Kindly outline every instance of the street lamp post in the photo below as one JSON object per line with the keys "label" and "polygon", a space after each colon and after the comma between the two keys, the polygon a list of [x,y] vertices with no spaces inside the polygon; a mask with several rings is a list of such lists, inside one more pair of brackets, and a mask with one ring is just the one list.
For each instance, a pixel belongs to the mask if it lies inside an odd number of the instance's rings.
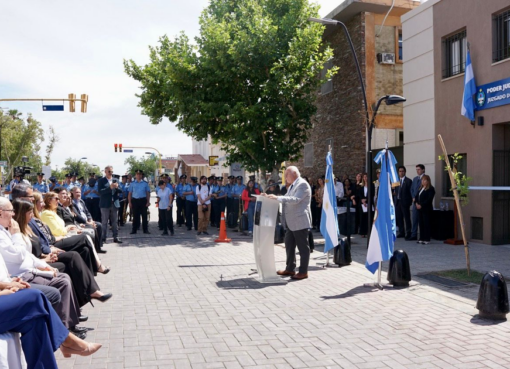
{"label": "street lamp post", "polygon": [[[373,195],[371,190],[372,176],[372,146],[371,148],[372,131],[375,124],[375,116],[377,115],[377,111],[382,101],[386,101],[386,105],[391,105],[406,101],[403,97],[396,95],[387,95],[380,98],[374,111],[372,119],[370,119],[366,94],[365,85],[358,60],[353,43],[347,28],[343,22],[337,20],[325,18],[321,19],[311,17],[307,20],[325,25],[341,26],[347,39],[353,56],[361,88],[365,110],[366,148],[366,166],[368,181],[367,187],[368,209],[368,214],[370,214],[372,206],[372,197]],[[368,245],[370,237],[372,221],[370,215],[368,218],[367,245]]]}

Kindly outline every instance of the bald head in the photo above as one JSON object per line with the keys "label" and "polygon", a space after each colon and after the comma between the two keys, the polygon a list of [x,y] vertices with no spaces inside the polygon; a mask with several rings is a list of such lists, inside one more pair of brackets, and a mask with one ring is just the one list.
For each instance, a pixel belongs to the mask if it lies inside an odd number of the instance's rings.
{"label": "bald head", "polygon": [[285,172],[285,179],[288,184],[292,184],[296,179],[300,177],[300,173],[297,167],[293,166],[291,166],[287,168]]}
{"label": "bald head", "polygon": [[7,198],[3,197],[0,197],[0,209],[5,209],[5,208],[9,203],[10,205],[10,202]]}

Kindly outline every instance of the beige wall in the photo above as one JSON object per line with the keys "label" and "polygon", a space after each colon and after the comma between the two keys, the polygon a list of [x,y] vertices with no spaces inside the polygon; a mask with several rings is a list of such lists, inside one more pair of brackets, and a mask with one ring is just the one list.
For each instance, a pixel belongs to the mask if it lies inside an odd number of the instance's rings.
{"label": "beige wall", "polygon": [[411,178],[416,177],[415,165],[424,164],[426,168],[426,173],[431,176],[432,184],[437,187],[436,174],[436,135],[435,124],[434,67],[433,20],[434,4],[440,0],[431,0],[402,16],[403,46],[404,59],[403,72],[403,93],[407,100],[403,107],[404,125],[404,164],[407,169],[407,175]]}

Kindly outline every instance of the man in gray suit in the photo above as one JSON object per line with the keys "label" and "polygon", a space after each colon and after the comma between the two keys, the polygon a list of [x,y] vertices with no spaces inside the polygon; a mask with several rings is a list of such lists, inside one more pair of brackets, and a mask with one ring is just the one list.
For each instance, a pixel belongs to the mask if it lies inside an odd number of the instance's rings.
{"label": "man in gray suit", "polygon": [[[310,208],[311,196],[311,190],[307,181],[300,177],[300,173],[297,167],[291,166],[286,169],[285,174],[286,186],[288,190],[285,196],[280,196],[261,194],[271,199],[276,199],[283,204],[282,223],[286,227],[285,244],[287,257],[286,264],[286,269],[278,271],[277,274],[283,276],[289,276],[293,279],[299,280],[308,278],[308,267],[310,256],[310,251],[308,241],[308,231],[311,227],[311,212]],[[299,272],[295,274],[296,262],[296,254],[295,249],[297,245],[300,255],[300,261]]]}

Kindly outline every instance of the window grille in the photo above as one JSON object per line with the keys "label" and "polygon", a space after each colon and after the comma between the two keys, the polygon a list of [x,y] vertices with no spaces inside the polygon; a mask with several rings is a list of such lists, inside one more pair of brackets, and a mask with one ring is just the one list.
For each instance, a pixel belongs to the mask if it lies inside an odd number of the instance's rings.
{"label": "window grille", "polygon": [[493,16],[493,62],[497,62],[506,59],[510,58],[510,9],[506,11],[497,15]]}
{"label": "window grille", "polygon": [[466,30],[465,30],[443,39],[443,78],[448,78],[465,72],[466,59],[467,53],[467,43]]}

